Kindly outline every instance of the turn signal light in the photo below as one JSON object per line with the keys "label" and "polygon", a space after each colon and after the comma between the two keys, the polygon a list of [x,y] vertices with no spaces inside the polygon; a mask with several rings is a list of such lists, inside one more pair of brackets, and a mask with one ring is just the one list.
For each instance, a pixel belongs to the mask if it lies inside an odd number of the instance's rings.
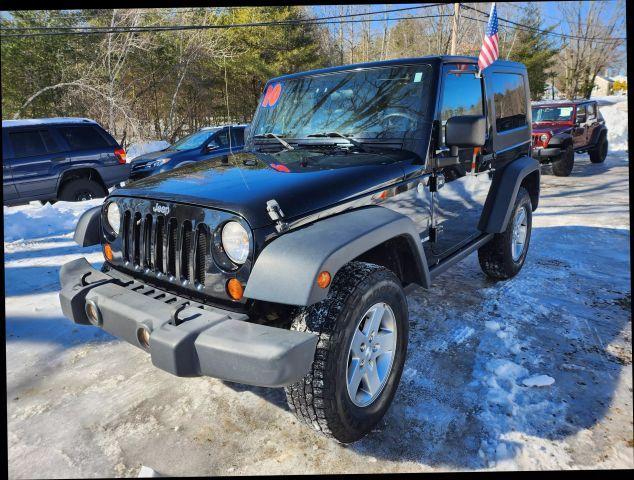
{"label": "turn signal light", "polygon": [[110,244],[106,243],[103,248],[105,258],[109,261],[112,261],[113,257],[112,249],[111,248]]}
{"label": "turn signal light", "polygon": [[226,290],[228,294],[233,300],[238,301],[242,299],[244,291],[244,288],[240,281],[235,278],[231,278],[227,283]]}
{"label": "turn signal light", "polygon": [[317,279],[317,283],[319,287],[323,289],[327,288],[331,281],[331,277],[330,273],[326,271],[322,271],[318,276]]}

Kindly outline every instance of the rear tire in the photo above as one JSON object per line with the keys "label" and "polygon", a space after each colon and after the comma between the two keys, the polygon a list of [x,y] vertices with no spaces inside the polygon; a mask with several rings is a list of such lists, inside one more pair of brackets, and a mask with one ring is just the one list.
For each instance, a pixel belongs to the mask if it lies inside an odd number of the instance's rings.
{"label": "rear tire", "polygon": [[565,177],[570,175],[573,169],[574,165],[574,150],[572,145],[568,145],[564,151],[564,152],[559,155],[557,159],[552,161],[552,171],[555,176],[561,176]]}
{"label": "rear tire", "polygon": [[603,163],[607,157],[608,147],[608,141],[606,135],[602,134],[596,146],[592,149],[588,151],[590,159],[592,163]]}
{"label": "rear tire", "polygon": [[[516,275],[522,269],[528,250],[532,228],[532,206],[528,192],[524,187],[520,187],[511,217],[505,231],[494,235],[493,239],[478,250],[478,257],[481,268],[486,275],[494,279],[509,279]],[[522,234],[522,229],[517,227],[518,223],[523,224],[526,232]],[[518,242],[523,236],[521,251],[518,246]]]}
{"label": "rear tire", "polygon": [[107,196],[107,190],[99,183],[93,180],[86,178],[80,178],[78,179],[70,180],[61,187],[58,197],[59,200],[72,202],[88,200],[95,198],[101,198]]}
{"label": "rear tire", "polygon": [[[400,282],[390,270],[373,264],[352,261],[338,272],[326,299],[314,305],[301,308],[293,320],[291,329],[318,333],[319,339],[311,370],[303,379],[285,388],[289,408],[299,420],[324,435],[343,443],[353,442],[365,436],[381,419],[389,407],[398,387],[406,355],[408,334],[408,310],[405,295]],[[392,325],[392,336],[386,325]],[[371,318],[378,318],[374,324]]]}

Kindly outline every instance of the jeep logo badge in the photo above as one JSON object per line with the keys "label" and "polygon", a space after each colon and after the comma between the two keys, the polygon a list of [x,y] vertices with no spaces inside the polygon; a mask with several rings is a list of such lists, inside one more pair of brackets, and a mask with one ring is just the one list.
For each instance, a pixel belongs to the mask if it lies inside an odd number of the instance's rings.
{"label": "jeep logo badge", "polygon": [[170,209],[171,208],[167,205],[163,205],[157,204],[153,207],[153,211],[156,213],[160,213],[166,215],[169,213]]}

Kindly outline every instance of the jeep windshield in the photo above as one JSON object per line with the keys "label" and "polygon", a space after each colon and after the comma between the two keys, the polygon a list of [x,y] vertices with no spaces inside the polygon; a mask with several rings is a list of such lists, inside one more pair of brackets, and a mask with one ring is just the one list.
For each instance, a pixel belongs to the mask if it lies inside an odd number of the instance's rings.
{"label": "jeep windshield", "polygon": [[548,107],[536,107],[532,108],[532,116],[533,122],[539,123],[540,122],[550,122],[571,121],[573,113],[573,106],[550,106]]}
{"label": "jeep windshield", "polygon": [[424,122],[430,122],[429,93],[432,76],[432,66],[428,64],[413,65],[350,70],[274,81],[269,84],[261,101],[252,126],[253,138],[263,138],[272,133],[287,140],[292,139],[299,144],[304,143],[297,140],[329,142],[334,144],[347,143],[341,136],[365,140],[403,140],[407,137],[414,137]]}
{"label": "jeep windshield", "polygon": [[220,130],[218,127],[214,129],[207,129],[196,132],[185,137],[181,139],[172,146],[171,149],[178,150],[187,150],[201,147],[213,134]]}

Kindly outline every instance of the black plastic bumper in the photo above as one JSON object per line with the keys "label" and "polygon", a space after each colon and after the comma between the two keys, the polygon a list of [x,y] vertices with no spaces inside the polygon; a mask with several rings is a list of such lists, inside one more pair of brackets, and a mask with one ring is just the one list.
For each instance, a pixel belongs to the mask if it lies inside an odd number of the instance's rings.
{"label": "black plastic bumper", "polygon": [[551,148],[545,147],[547,148],[534,148],[532,151],[532,157],[540,161],[547,161],[559,156],[562,153],[562,149],[557,147],[549,147]]}
{"label": "black plastic bumper", "polygon": [[[90,301],[99,308],[102,329],[140,348],[145,349],[139,340],[138,332],[142,327],[150,332],[149,352],[154,366],[178,376],[208,376],[250,385],[277,387],[296,382],[309,372],[318,339],[314,334],[261,325],[248,322],[246,315],[206,306],[180,298],[144,285],[129,277],[127,282],[118,275],[112,276],[94,269],[84,257],[63,265],[60,272],[61,289],[60,300],[63,313],[76,323],[90,325],[85,309],[86,302]],[[177,300],[167,303],[172,297]]]}

